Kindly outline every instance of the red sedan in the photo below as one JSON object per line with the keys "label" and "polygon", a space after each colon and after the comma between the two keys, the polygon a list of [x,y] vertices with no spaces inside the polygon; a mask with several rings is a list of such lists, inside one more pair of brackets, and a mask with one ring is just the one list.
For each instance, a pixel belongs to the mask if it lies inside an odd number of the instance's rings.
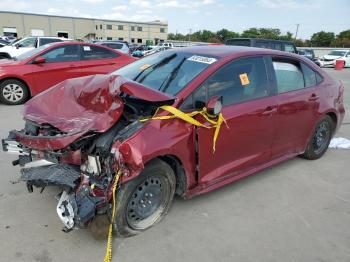
{"label": "red sedan", "polygon": [[311,160],[320,158],[326,151],[332,137],[341,125],[345,112],[343,104],[343,85],[333,79],[311,61],[298,55],[272,50],[245,47],[213,46],[184,48],[165,51],[139,60],[115,71],[110,75],[100,75],[71,79],[62,83],[29,101],[24,108],[25,128],[19,131],[12,131],[7,139],[3,140],[3,150],[20,155],[19,159],[12,163],[22,165],[22,180],[27,181],[27,188],[32,191],[33,187],[58,186],[64,190],[57,207],[58,215],[68,230],[94,224],[95,218],[114,213],[111,209],[114,185],[119,182],[116,197],[116,216],[113,229],[120,235],[127,236],[138,234],[161,220],[169,210],[174,194],[187,198],[210,191],[299,155]]}
{"label": "red sedan", "polygon": [[95,74],[107,74],[131,62],[135,61],[135,58],[130,57],[112,49],[100,45],[78,42],[65,42],[63,43],[54,43],[43,46],[28,52],[17,57],[15,61],[4,59],[0,60],[0,101],[6,104],[14,105],[21,104],[31,97],[66,79]]}

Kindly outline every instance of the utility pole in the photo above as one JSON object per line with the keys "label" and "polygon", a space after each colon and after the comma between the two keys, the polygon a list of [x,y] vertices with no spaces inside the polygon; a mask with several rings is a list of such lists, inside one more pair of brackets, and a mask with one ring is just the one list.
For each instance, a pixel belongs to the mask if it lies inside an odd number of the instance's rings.
{"label": "utility pole", "polygon": [[297,38],[298,31],[299,27],[300,24],[296,24],[297,27],[296,28],[295,39],[294,40],[298,39]]}
{"label": "utility pole", "polygon": [[191,33],[192,29],[190,27],[189,32],[189,43],[191,40]]}

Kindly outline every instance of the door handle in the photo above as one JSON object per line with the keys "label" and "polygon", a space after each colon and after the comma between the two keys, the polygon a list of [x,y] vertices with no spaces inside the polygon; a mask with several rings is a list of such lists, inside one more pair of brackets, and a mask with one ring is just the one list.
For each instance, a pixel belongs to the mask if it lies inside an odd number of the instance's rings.
{"label": "door handle", "polygon": [[315,101],[319,99],[319,96],[313,93],[309,98],[308,100],[311,101]]}
{"label": "door handle", "polygon": [[261,111],[261,115],[270,115],[276,112],[277,112],[277,107],[275,106],[267,106],[263,111],[262,113]]}

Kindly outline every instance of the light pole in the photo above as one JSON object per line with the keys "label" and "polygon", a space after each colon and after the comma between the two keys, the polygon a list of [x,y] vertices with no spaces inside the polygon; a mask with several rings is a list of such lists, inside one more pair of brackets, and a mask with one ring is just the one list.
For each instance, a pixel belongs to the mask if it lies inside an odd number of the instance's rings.
{"label": "light pole", "polygon": [[295,40],[297,39],[297,37],[299,26],[301,24],[296,24],[297,28],[296,26]]}

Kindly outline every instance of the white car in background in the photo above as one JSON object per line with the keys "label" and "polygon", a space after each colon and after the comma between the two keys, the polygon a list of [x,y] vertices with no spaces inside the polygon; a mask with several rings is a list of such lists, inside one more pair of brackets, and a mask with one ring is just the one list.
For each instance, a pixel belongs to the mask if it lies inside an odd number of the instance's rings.
{"label": "white car in background", "polygon": [[322,67],[331,66],[335,66],[336,60],[341,60],[345,62],[344,66],[346,67],[350,67],[350,50],[334,50],[329,53],[330,54],[325,55],[318,60],[320,66]]}
{"label": "white car in background", "polygon": [[127,55],[131,55],[130,52],[129,46],[128,46],[127,42],[123,41],[118,41],[108,40],[106,41],[101,41],[95,42],[95,44],[99,44],[116,50],[122,53]]}
{"label": "white car in background", "polygon": [[26,52],[47,44],[55,42],[70,41],[72,39],[68,39],[59,37],[25,37],[25,38],[18,40],[11,44],[0,48],[0,59],[8,59],[15,58],[20,55]]}

